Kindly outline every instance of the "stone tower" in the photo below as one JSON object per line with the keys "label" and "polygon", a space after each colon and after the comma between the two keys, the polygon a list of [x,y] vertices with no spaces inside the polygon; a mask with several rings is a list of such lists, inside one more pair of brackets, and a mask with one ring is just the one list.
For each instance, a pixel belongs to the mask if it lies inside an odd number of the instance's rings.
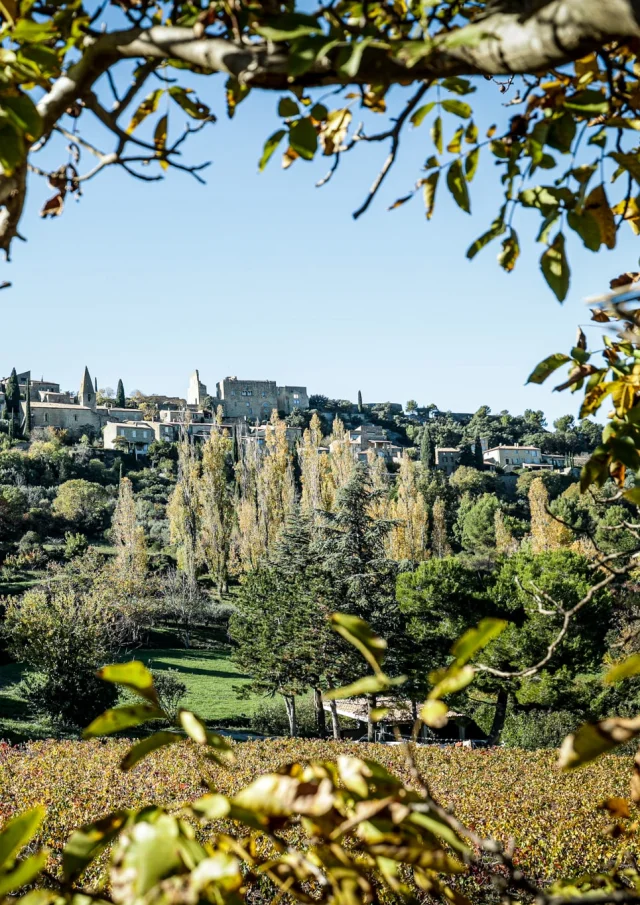
{"label": "stone tower", "polygon": [[200,381],[199,372],[197,369],[191,374],[187,396],[187,401],[188,405],[193,405],[201,407],[207,395],[207,387]]}
{"label": "stone tower", "polygon": [[92,380],[87,367],[85,368],[78,395],[78,404],[88,407],[94,411],[96,407],[96,396]]}

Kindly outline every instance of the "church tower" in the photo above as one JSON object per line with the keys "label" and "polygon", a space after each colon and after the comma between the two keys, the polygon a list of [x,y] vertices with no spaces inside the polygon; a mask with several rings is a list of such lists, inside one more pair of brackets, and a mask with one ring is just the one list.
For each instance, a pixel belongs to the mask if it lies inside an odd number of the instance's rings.
{"label": "church tower", "polygon": [[96,407],[96,396],[92,380],[87,367],[85,368],[78,395],[78,404],[88,407],[94,411]]}

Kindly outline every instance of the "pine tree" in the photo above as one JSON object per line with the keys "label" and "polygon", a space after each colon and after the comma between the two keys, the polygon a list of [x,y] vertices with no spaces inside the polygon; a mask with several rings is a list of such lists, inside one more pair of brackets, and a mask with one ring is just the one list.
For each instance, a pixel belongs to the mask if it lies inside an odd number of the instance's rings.
{"label": "pine tree", "polygon": [[432,514],[431,547],[433,556],[437,558],[443,558],[451,555],[452,550],[448,540],[444,502],[440,497],[436,497],[433,505]]}
{"label": "pine tree", "polygon": [[28,379],[26,389],[25,413],[24,428],[24,433],[27,435],[31,435],[32,425],[31,394],[30,387],[30,382]]}
{"label": "pine tree", "polygon": [[126,400],[123,382],[121,378],[118,381],[116,393],[115,398],[115,406],[119,408],[124,408],[126,405]]}

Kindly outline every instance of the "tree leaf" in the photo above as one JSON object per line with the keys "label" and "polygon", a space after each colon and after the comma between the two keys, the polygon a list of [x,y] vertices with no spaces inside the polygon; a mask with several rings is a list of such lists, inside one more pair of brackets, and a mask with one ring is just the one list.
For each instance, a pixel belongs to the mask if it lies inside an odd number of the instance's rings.
{"label": "tree leaf", "polygon": [[512,228],[510,228],[510,234],[502,243],[502,249],[498,257],[498,261],[501,267],[508,273],[513,271],[520,253],[520,247],[517,232]]}
{"label": "tree leaf", "polygon": [[171,86],[169,89],[169,94],[174,101],[192,118],[198,120],[210,119],[214,122],[215,118],[211,113],[209,107],[197,100],[197,98],[193,99],[189,96],[193,90],[183,88],[179,86]]}
{"label": "tree leaf", "polygon": [[16,96],[3,95],[0,106],[4,113],[31,143],[41,136],[42,128],[42,119],[29,95],[22,93]]}
{"label": "tree leaf", "polygon": [[445,99],[441,105],[444,110],[461,118],[466,119],[471,118],[472,110],[470,105],[465,102],[455,99]]}
{"label": "tree leaf", "polygon": [[420,107],[414,112],[410,118],[411,124],[416,128],[420,126],[424,119],[435,107],[435,102],[430,102]]}
{"label": "tree leaf", "polygon": [[603,754],[636,737],[640,732],[640,717],[629,719],[611,717],[594,724],[584,724],[575,732],[566,737],[559,751],[558,765],[563,769],[568,770],[578,768],[596,759]]}
{"label": "tree leaf", "polygon": [[460,95],[464,95],[472,93],[476,91],[476,88],[469,80],[457,77],[450,77],[443,79],[441,83],[442,87],[451,92]]}
{"label": "tree leaf", "polygon": [[465,162],[465,173],[467,182],[471,182],[476,174],[478,166],[480,154],[480,148],[476,146],[470,153],[466,155]]}
{"label": "tree leaf", "polygon": [[427,725],[433,728],[442,728],[448,724],[448,706],[443,702],[439,700],[427,700],[423,705],[420,712],[420,719]]}
{"label": "tree leaf", "polygon": [[479,237],[474,242],[467,251],[466,256],[470,261],[488,244],[494,239],[502,235],[506,231],[506,227],[504,223],[504,213],[505,211],[504,206],[498,217],[493,222],[489,230]]}
{"label": "tree leaf", "polygon": [[622,661],[616,664],[608,670],[604,677],[604,682],[608,684],[613,684],[630,677],[640,674],[640,654],[636,653],[629,656]]}
{"label": "tree leaf", "polygon": [[123,685],[157,706],[159,703],[153,683],[153,676],[141,661],[129,661],[129,662],[105,666],[96,672],[99,678],[117,685]]}
{"label": "tree leaf", "polygon": [[44,849],[18,863],[11,871],[0,875],[0,897],[4,898],[8,894],[17,890],[33,882],[45,867],[49,856],[48,850]]}
{"label": "tree leaf", "polygon": [[67,881],[78,877],[82,872],[97,856],[119,833],[126,823],[128,818],[128,811],[121,810],[88,824],[73,832],[63,850],[62,859],[63,875]]}
{"label": "tree leaf", "polygon": [[480,621],[477,626],[469,629],[454,643],[451,652],[459,664],[463,664],[469,661],[474,655],[502,633],[506,628],[508,624],[506,620],[494,618],[485,618]]}
{"label": "tree leaf", "polygon": [[[157,153],[161,154],[165,152],[166,148],[167,133],[168,127],[168,117],[165,113],[158,121],[154,133],[154,143]],[[160,158],[160,165],[163,169],[167,169],[169,165],[167,160]]]}
{"label": "tree leaf", "polygon": [[455,664],[445,670],[437,672],[431,675],[430,679],[435,679],[436,683],[427,697],[431,700],[438,699],[447,695],[455,693],[468,686],[473,680],[475,676],[475,670],[470,666],[465,665],[461,667]]}
{"label": "tree leaf", "polygon": [[93,721],[83,732],[84,739],[106,735],[139,725],[149,720],[166,718],[166,714],[157,706],[150,704],[137,704],[107,710]]}
{"label": "tree leaf", "polygon": [[564,235],[560,232],[543,254],[540,261],[541,270],[547,282],[559,301],[564,301],[568,292],[570,281],[570,271],[565,252],[565,242]]}
{"label": "tree leaf", "polygon": [[250,87],[245,83],[232,76],[227,80],[226,87],[227,115],[230,119],[234,117],[237,106],[247,97],[250,92]]}
{"label": "tree leaf", "polygon": [[600,91],[592,89],[586,89],[565,98],[564,103],[565,108],[587,115],[598,114],[603,114],[609,112],[609,103],[604,94]]}
{"label": "tree leaf", "polygon": [[309,35],[317,35],[321,30],[319,22],[313,16],[299,13],[288,13],[276,17],[267,25],[255,26],[255,31],[260,35],[270,41],[289,41]]}
{"label": "tree leaf", "polygon": [[387,690],[391,687],[402,684],[405,680],[405,677],[396,677],[392,679],[382,674],[368,675],[346,686],[330,690],[323,695],[324,700],[339,700],[369,694],[376,694]]}
{"label": "tree leaf", "polygon": [[564,364],[571,360],[568,355],[561,353],[554,353],[538,364],[528,378],[526,383],[541,384],[555,371]]}
{"label": "tree leaf", "polygon": [[158,749],[181,741],[181,736],[174,732],[164,731],[160,731],[144,739],[131,748],[122,760],[120,766],[122,770],[127,771],[131,769],[137,763],[149,754]]}
{"label": "tree leaf", "polygon": [[442,120],[439,115],[434,121],[431,130],[431,136],[438,153],[442,154],[443,150],[442,129]]}
{"label": "tree leaf", "polygon": [[598,251],[601,243],[601,230],[598,221],[586,210],[581,214],[574,210],[567,213],[567,220],[569,227],[577,233],[581,237],[586,248],[592,251]]}
{"label": "tree leaf", "polygon": [[23,159],[25,155],[25,146],[23,137],[19,134],[14,125],[7,120],[5,125],[0,126],[0,163],[6,174],[11,175]]}
{"label": "tree leaf", "polygon": [[280,143],[286,134],[286,130],[282,129],[273,133],[267,140],[264,146],[262,155],[259,162],[259,172],[264,171],[265,167]]}
{"label": "tree leaf", "polygon": [[360,41],[352,41],[346,49],[345,60],[338,67],[338,71],[349,78],[355,78],[359,69],[363,54],[367,47],[372,41],[372,37],[366,37]]}
{"label": "tree leaf", "polygon": [[447,185],[458,206],[465,212],[470,213],[470,202],[467,185],[460,160],[456,159],[449,167],[447,173]]}
{"label": "tree leaf", "polygon": [[289,141],[291,148],[301,157],[306,160],[312,160],[317,149],[318,141],[318,134],[310,118],[306,117],[290,123]]}
{"label": "tree leaf", "polygon": [[131,135],[135,130],[145,118],[154,113],[157,109],[160,98],[165,90],[160,88],[153,91],[145,97],[134,113],[129,124],[126,131]]}
{"label": "tree leaf", "polygon": [[596,221],[599,227],[601,241],[608,249],[613,249],[616,244],[617,232],[614,214],[610,207],[605,188],[603,183],[593,188],[585,200],[584,205],[584,210],[590,214]]}
{"label": "tree leaf", "polygon": [[423,180],[423,188],[426,216],[429,221],[432,218],[434,210],[436,193],[438,183],[440,176],[440,170],[436,170]]}
{"label": "tree leaf", "polygon": [[0,834],[0,868],[8,862],[35,836],[45,817],[46,809],[42,806],[37,806],[12,818],[5,823]]}
{"label": "tree leaf", "polygon": [[375,634],[367,622],[355,616],[341,613],[335,613],[331,615],[330,620],[335,630],[350,643],[358,649],[377,673],[387,651],[387,643],[385,639]]}
{"label": "tree leaf", "polygon": [[297,103],[292,98],[284,96],[286,97],[281,98],[278,105],[278,115],[284,118],[296,116],[300,113],[300,109]]}

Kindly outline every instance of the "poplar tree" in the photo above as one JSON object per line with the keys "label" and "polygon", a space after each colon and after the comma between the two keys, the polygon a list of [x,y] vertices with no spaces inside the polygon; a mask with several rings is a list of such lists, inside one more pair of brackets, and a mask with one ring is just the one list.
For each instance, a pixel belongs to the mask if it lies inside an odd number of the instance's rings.
{"label": "poplar tree", "polygon": [[177,548],[178,566],[186,575],[191,586],[195,586],[197,579],[197,568],[200,558],[199,536],[200,532],[200,494],[199,490],[200,474],[200,464],[194,446],[185,438],[180,443],[178,449],[178,480],[167,508],[171,541]]}
{"label": "poplar tree", "polygon": [[201,532],[200,541],[203,558],[220,594],[227,591],[231,543],[235,520],[235,512],[232,488],[229,481],[228,468],[232,453],[233,443],[227,432],[221,429],[221,418],[219,413],[217,421],[217,428],[212,430],[202,452],[202,458],[200,490],[200,524]]}
{"label": "poplar tree", "polygon": [[572,531],[560,523],[549,513],[549,494],[546,486],[542,478],[538,477],[532,481],[528,494],[530,510],[531,533],[530,535],[531,549],[533,553],[539,553],[557,550],[570,545],[573,539]]}
{"label": "poplar tree", "polygon": [[337,491],[345,486],[353,475],[354,469],[354,459],[348,435],[342,420],[336,415],[333,422],[330,443],[330,464],[334,485]]}
{"label": "poplar tree", "polygon": [[334,489],[329,458],[326,454],[319,452],[322,441],[322,423],[318,415],[314,412],[309,426],[304,432],[298,451],[298,458],[300,470],[301,494],[301,509],[316,521],[318,513],[322,510],[328,511],[332,509],[334,497]]}
{"label": "poplar tree", "polygon": [[452,550],[448,540],[446,521],[445,506],[444,502],[441,497],[436,497],[433,505],[432,512],[431,549],[433,556],[437,558],[443,558],[451,555]]}
{"label": "poplar tree", "polygon": [[423,496],[420,490],[420,482],[419,465],[405,453],[402,458],[396,484],[396,496],[390,507],[390,514],[394,524],[389,536],[391,557],[398,561],[407,560],[413,562],[418,562],[427,558],[429,554],[427,545],[428,539],[428,514]]}
{"label": "poplar tree", "polygon": [[121,378],[118,381],[116,393],[115,398],[115,406],[119,408],[124,408],[126,405],[126,400],[123,382]]}
{"label": "poplar tree", "polygon": [[115,561],[117,572],[123,577],[136,576],[145,576],[147,569],[147,558],[146,543],[143,528],[139,525],[136,513],[135,501],[131,481],[125,477],[120,481],[118,498],[112,521],[112,533],[116,552]]}

